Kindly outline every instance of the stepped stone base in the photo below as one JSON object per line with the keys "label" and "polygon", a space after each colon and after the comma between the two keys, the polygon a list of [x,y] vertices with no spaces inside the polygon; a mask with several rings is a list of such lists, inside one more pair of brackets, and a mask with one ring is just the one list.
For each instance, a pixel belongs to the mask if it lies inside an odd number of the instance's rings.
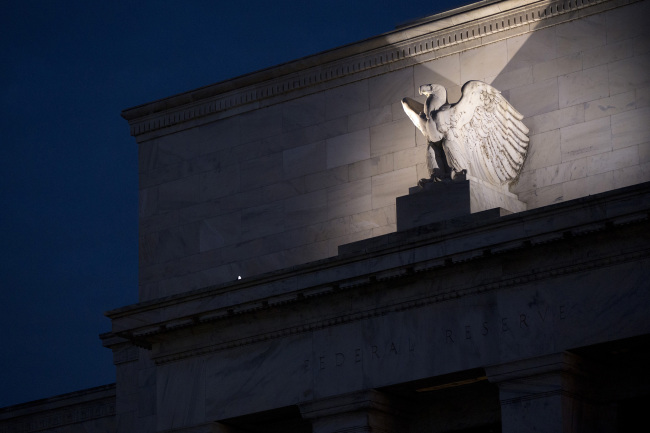
{"label": "stepped stone base", "polygon": [[506,211],[502,213],[514,213],[526,210],[526,204],[518,200],[517,196],[507,191],[473,178],[468,178],[467,180],[447,182],[435,182],[411,188],[408,195],[396,198],[397,230],[401,231],[424,225],[459,217],[491,209],[500,208]]}

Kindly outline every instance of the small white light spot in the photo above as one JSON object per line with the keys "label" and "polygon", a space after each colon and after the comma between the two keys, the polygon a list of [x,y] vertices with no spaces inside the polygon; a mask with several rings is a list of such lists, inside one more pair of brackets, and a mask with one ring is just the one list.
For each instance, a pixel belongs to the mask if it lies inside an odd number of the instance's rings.
{"label": "small white light spot", "polygon": [[238,276],[238,280],[241,280],[241,276]]}

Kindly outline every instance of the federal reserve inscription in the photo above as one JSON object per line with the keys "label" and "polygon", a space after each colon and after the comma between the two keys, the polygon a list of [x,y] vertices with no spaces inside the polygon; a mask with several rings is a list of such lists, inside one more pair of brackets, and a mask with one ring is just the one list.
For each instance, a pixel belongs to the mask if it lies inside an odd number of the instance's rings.
{"label": "federal reserve inscription", "polygon": [[431,329],[420,329],[411,331],[412,335],[393,338],[382,338],[378,336],[354,347],[346,344],[346,348],[333,346],[329,348],[323,348],[312,357],[305,357],[302,364],[304,371],[322,372],[384,361],[401,359],[407,357],[417,357],[419,353],[429,352],[431,349],[443,355],[452,350],[461,350],[472,345],[494,345],[504,338],[525,340],[531,338],[531,332],[552,331],[563,324],[569,315],[567,305],[561,304],[554,306],[546,305],[536,306],[520,313],[504,315],[484,320],[456,321],[455,325],[450,323],[446,326],[437,326]]}

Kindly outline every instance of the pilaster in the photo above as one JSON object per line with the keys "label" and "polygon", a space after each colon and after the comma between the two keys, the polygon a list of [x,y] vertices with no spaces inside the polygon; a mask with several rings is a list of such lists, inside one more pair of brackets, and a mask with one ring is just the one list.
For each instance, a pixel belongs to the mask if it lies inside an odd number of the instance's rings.
{"label": "pilaster", "polygon": [[584,359],[568,352],[562,352],[545,356],[517,361],[486,368],[488,379],[499,387],[503,433],[547,432],[552,433],[604,432],[613,431],[615,419],[613,412],[606,406],[598,403],[595,383],[600,375],[593,365],[588,364]]}

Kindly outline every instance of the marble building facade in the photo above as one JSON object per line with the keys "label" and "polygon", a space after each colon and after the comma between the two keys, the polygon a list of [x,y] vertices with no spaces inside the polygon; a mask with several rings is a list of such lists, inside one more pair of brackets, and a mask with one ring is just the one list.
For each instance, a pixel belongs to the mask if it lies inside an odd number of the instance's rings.
{"label": "marble building facade", "polygon": [[[115,402],[102,414],[106,423],[76,431],[73,422],[34,427],[29,419],[49,413],[50,405],[0,409],[0,431],[205,432],[422,432],[625,431],[641,419],[650,398],[650,320],[650,262],[648,254],[650,195],[650,35],[644,20],[650,13],[648,0],[514,1],[481,2],[414,22],[378,37],[123,111],[139,147],[140,246],[139,303],[108,312],[113,328],[100,338],[113,353],[118,378],[115,387],[62,397],[72,407],[86,397]],[[504,192],[520,204],[508,210],[469,208],[480,186],[470,178],[467,189],[408,193],[428,173],[425,161],[427,142],[402,109],[402,97],[419,98],[418,86],[433,82],[447,87],[450,103],[458,100],[463,83],[477,79],[493,85],[524,117],[531,141],[519,180]]]}

